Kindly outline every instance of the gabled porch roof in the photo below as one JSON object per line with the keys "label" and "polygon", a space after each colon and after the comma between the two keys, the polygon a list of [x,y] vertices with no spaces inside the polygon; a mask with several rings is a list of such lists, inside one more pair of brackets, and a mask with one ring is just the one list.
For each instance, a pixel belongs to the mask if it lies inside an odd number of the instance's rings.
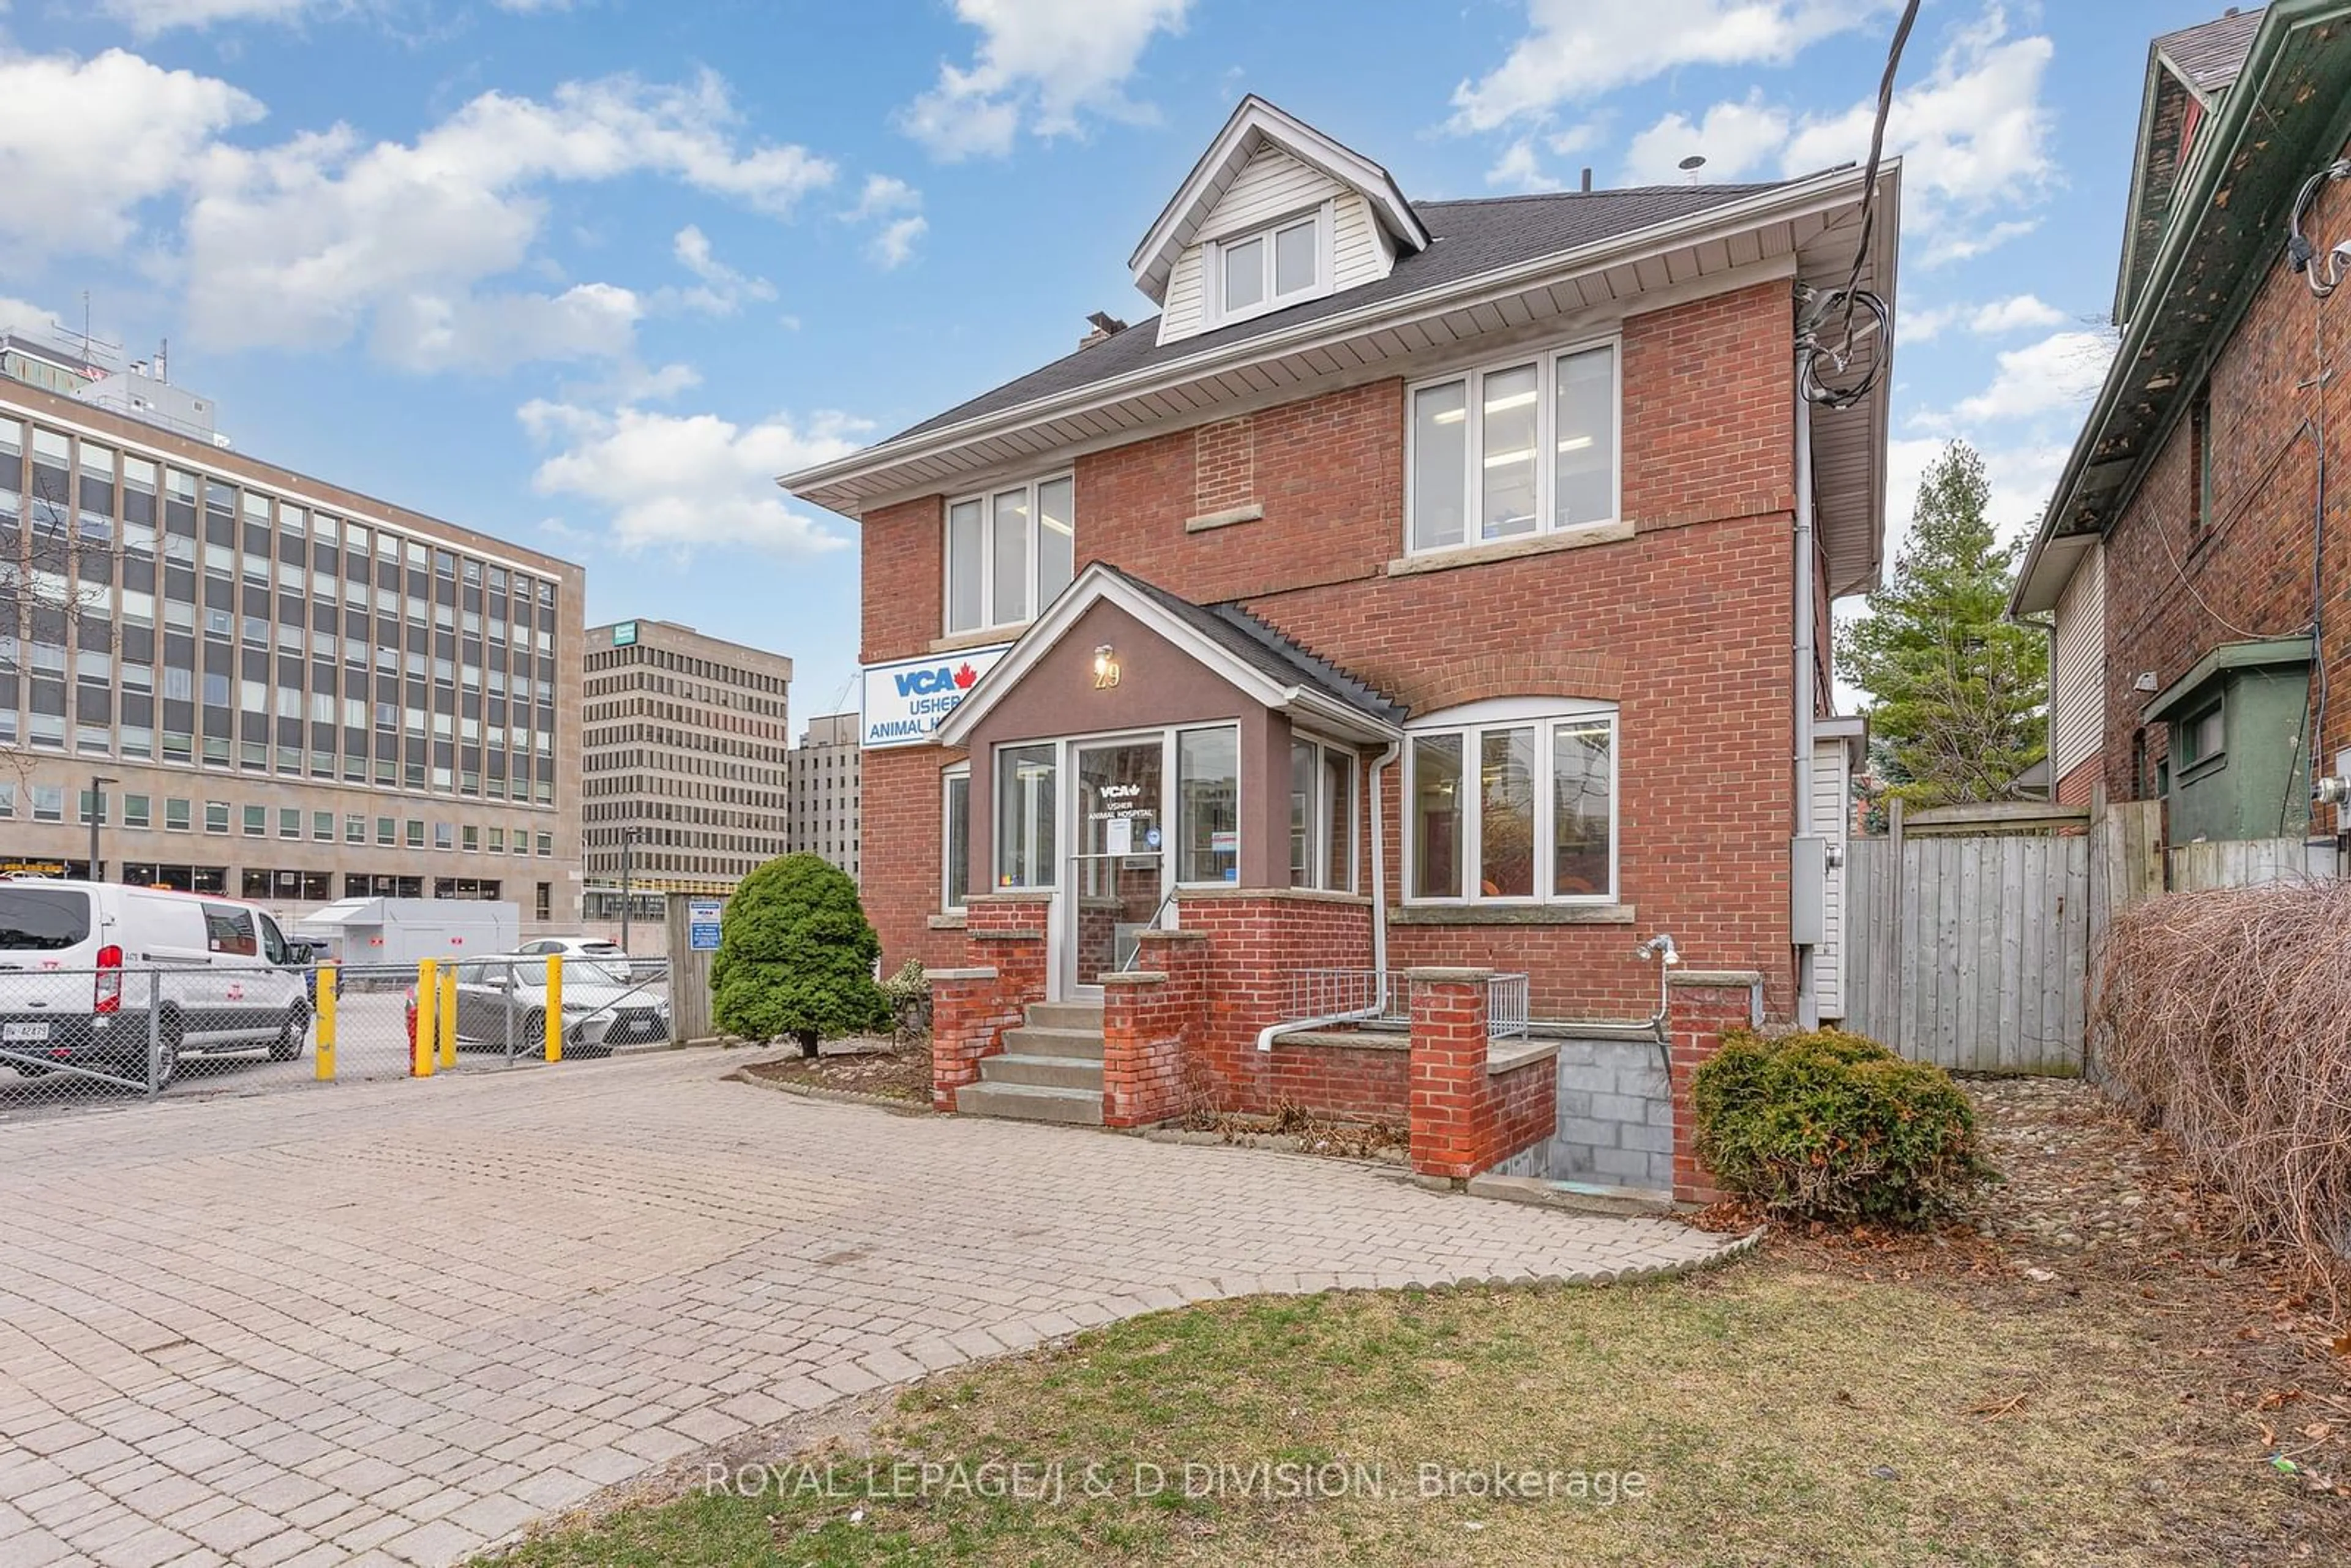
{"label": "gabled porch roof", "polygon": [[1367,684],[1305,650],[1271,626],[1235,605],[1198,605],[1104,562],[1090,564],[938,726],[935,738],[946,747],[963,747],[994,706],[1100,602],[1114,604],[1263,707],[1311,717],[1321,727],[1353,739],[1376,743],[1398,737],[1405,708]]}

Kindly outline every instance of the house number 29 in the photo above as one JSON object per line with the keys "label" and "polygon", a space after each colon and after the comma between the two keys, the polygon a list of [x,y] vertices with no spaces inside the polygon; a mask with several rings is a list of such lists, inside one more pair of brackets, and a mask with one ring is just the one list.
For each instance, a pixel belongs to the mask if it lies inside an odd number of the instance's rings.
{"label": "house number 29", "polygon": [[1120,685],[1122,674],[1120,664],[1115,659],[1097,661],[1094,674],[1094,688],[1098,690],[1115,688]]}

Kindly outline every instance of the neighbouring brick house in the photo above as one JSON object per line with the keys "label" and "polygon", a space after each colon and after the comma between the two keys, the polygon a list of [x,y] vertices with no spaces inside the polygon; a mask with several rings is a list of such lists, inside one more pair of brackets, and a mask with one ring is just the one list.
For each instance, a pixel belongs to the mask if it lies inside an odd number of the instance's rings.
{"label": "neighbouring brick house", "polygon": [[2032,545],[2010,607],[2019,618],[2047,617],[2052,630],[2051,764],[2062,801],[2164,800],[2169,841],[2310,838],[2312,866],[2335,865],[2346,821],[2337,810],[2313,811],[2313,793],[2351,767],[2351,543],[2323,474],[2351,403],[2340,355],[2351,337],[2351,294],[2319,298],[2289,247],[2299,197],[2311,198],[2300,220],[2323,287],[2335,246],[2351,238],[2351,24],[2339,5],[2283,3],[2157,37],[2151,45],[2115,307],[2120,348]]}
{"label": "neighbouring brick house", "polygon": [[[1798,395],[1797,318],[1810,288],[1894,289],[1899,169],[1883,168],[1866,226],[1864,173],[1850,166],[1800,180],[1414,204],[1371,162],[1254,97],[1238,108],[1134,253],[1133,277],[1162,314],[1132,327],[1102,315],[1077,351],[857,454],[786,477],[793,493],[858,519],[863,538],[862,893],[892,967],[917,957],[933,972],[939,1106],[1134,1125],[1203,1109],[1305,1108],[1410,1124],[1416,1165],[1454,1177],[1504,1165],[1626,1188],[1700,1190],[1678,1092],[1721,1018],[1835,1016],[1837,869],[1857,722],[1827,714],[1828,602],[1876,581],[1883,541],[1884,392],[1818,410]],[[1686,959],[1667,1020],[1656,932]],[[1668,1021],[1683,1042],[1670,1089],[1663,1065]],[[1886,348],[1866,336],[1848,373],[1858,377]]]}

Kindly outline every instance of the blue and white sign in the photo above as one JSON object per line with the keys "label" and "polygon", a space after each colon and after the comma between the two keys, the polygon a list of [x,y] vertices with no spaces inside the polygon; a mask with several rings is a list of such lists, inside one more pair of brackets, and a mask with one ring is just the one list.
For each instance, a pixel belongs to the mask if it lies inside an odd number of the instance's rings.
{"label": "blue and white sign", "polygon": [[1010,643],[945,654],[866,666],[862,669],[862,746],[870,749],[927,743],[940,721],[958,705],[967,692],[1010,650]]}
{"label": "blue and white sign", "polygon": [[698,952],[716,952],[720,946],[720,929],[723,904],[719,899],[696,899],[688,900],[689,950]]}

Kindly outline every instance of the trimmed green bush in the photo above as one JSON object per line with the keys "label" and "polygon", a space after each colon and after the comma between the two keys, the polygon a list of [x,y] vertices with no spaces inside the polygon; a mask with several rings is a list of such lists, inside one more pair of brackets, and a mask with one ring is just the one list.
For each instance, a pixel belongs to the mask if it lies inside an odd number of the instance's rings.
{"label": "trimmed green bush", "polygon": [[725,1032],[760,1041],[788,1036],[799,1042],[803,1056],[816,1056],[820,1040],[880,1028],[890,1022],[890,1006],[872,977],[881,951],[878,937],[863,915],[855,884],[843,872],[815,854],[797,853],[768,862],[746,877],[726,904],[712,972],[714,1019]]}
{"label": "trimmed green bush", "polygon": [[1827,1029],[1769,1039],[1742,1029],[1727,1032],[1720,1051],[1694,1073],[1691,1091],[1698,1151],[1727,1190],[1749,1197],[1773,1213],[1798,1218],[1916,1226],[1931,1222],[1962,1206],[1983,1180],[1998,1178],[1982,1156],[1971,1102],[1941,1068],[1906,1061],[1867,1038]]}

